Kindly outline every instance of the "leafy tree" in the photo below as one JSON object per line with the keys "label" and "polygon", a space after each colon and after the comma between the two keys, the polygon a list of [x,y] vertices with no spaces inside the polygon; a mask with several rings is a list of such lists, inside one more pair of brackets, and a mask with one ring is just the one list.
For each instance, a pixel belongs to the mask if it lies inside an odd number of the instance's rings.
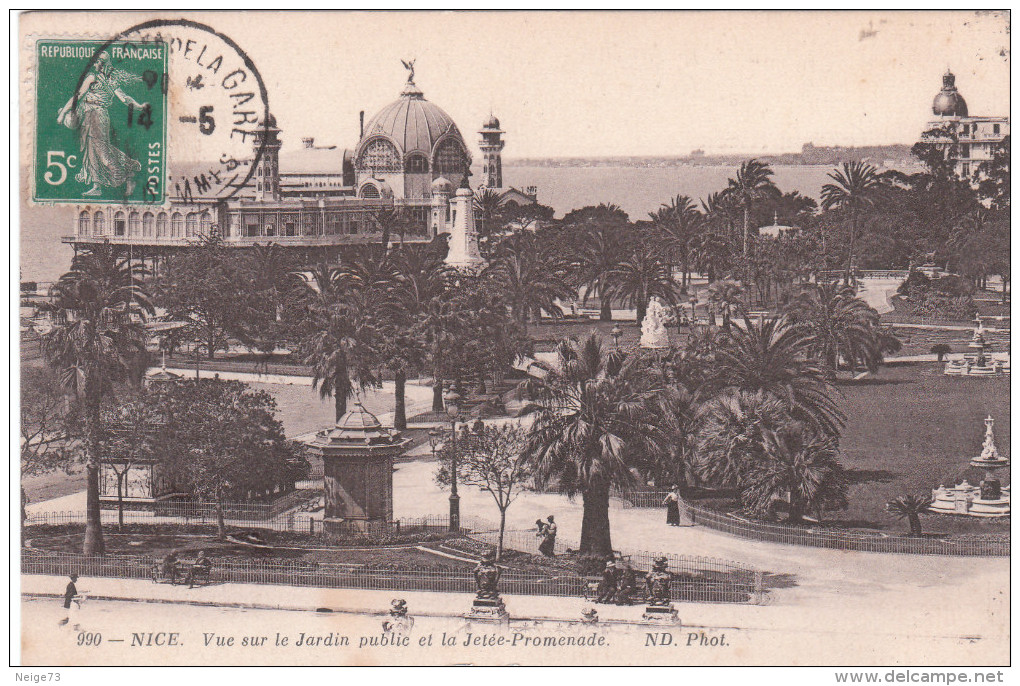
{"label": "leafy tree", "polygon": [[172,437],[166,456],[169,467],[186,490],[196,496],[216,503],[218,535],[222,540],[226,533],[223,504],[229,500],[243,501],[253,496],[288,490],[307,469],[307,463],[285,436],[281,422],[276,417],[276,403],[266,391],[254,391],[242,382],[203,379],[160,384],[149,400],[158,411],[166,424],[163,436]]}
{"label": "leafy tree", "polygon": [[920,496],[909,494],[900,496],[886,504],[886,510],[898,519],[907,519],[910,527],[910,534],[919,537],[922,533],[920,514],[927,514],[933,501],[931,496],[925,495]]}
{"label": "leafy tree", "polygon": [[849,286],[853,266],[855,245],[859,232],[862,215],[879,201],[882,187],[876,167],[860,162],[843,163],[843,171],[830,172],[828,176],[836,183],[826,183],[822,189],[822,206],[827,210],[836,208],[847,213],[849,225],[849,239],[847,257],[844,272],[844,282]]}
{"label": "leafy tree", "polygon": [[[509,424],[501,426],[482,426],[477,430],[464,430],[457,439],[457,472],[459,483],[470,486],[475,486],[491,495],[499,512],[499,534],[496,553],[498,561],[502,556],[507,511],[531,477],[531,465],[525,457],[523,451],[527,438],[527,432],[519,425]],[[439,453],[439,468],[435,480],[444,487],[450,484],[453,464],[452,442],[447,442]]]}
{"label": "leafy tree", "polygon": [[[72,402],[53,371],[45,367],[22,366],[20,385],[20,454],[22,478],[61,470],[69,474],[80,457],[80,405]],[[22,523],[25,517],[24,507],[22,507]],[[23,503],[26,496],[22,487]]]}
{"label": "leafy tree", "polygon": [[234,338],[246,345],[256,346],[258,322],[263,319],[265,300],[255,288],[252,270],[244,257],[225,245],[217,236],[203,238],[200,242],[169,258],[156,283],[154,301],[161,307],[165,308],[170,318],[188,323],[182,335],[194,342],[197,351],[203,349],[209,359],[213,359],[217,350],[227,350],[229,339]]}
{"label": "leafy tree", "polygon": [[743,290],[738,282],[727,280],[714,282],[709,287],[708,292],[709,302],[722,313],[722,326],[723,330],[729,330],[734,309],[738,309],[742,306]]}
{"label": "leafy tree", "polygon": [[600,204],[571,211],[562,219],[562,225],[576,237],[571,251],[576,261],[578,272],[577,285],[583,289],[582,302],[586,302],[596,292],[600,300],[600,321],[612,321],[610,289],[612,281],[611,274],[621,263],[630,240],[627,214],[615,205]]}
{"label": "leafy tree", "polygon": [[978,170],[981,177],[978,190],[981,197],[988,200],[993,208],[997,210],[1007,210],[1010,206],[1010,168],[1011,146],[1010,136],[1006,136],[1003,141],[993,147],[991,160],[981,163]]}
{"label": "leafy tree", "polygon": [[695,465],[696,472],[702,481],[713,488],[742,487],[755,462],[761,459],[766,432],[777,431],[791,421],[788,409],[780,399],[762,390],[749,391],[733,390],[718,395],[703,408],[699,423],[698,446],[698,458]]}
{"label": "leafy tree", "polygon": [[108,243],[73,257],[71,268],[54,286],[55,298],[50,308],[58,322],[44,338],[44,352],[49,365],[57,371],[62,386],[75,394],[82,403],[81,425],[87,477],[86,526],[83,551],[85,555],[103,555],[104,549],[99,499],[99,481],[101,428],[100,409],[103,399],[112,395],[115,383],[140,374],[145,367],[146,336],[141,323],[152,308],[142,285],[142,271],[123,258]]}
{"label": "leafy tree", "polygon": [[535,418],[525,451],[526,457],[535,470],[535,482],[541,486],[554,479],[569,496],[580,494],[584,503],[580,547],[580,554],[608,555],[612,553],[609,513],[609,496],[612,487],[624,487],[634,482],[633,467],[642,465],[656,449],[657,418],[650,408],[657,391],[639,353],[624,357],[616,353],[607,353],[595,332],[581,339],[564,339],[557,348],[559,363],[545,379],[529,381],[528,390],[538,403],[532,410]]}
{"label": "leafy tree", "polygon": [[157,431],[163,425],[163,413],[143,396],[136,401],[123,404],[107,413],[103,418],[104,430],[104,451],[108,456],[119,458],[120,464],[106,463],[114,471],[117,481],[118,528],[122,530],[124,523],[124,488],[127,475],[137,463],[154,458],[160,451],[160,440],[167,437]]}

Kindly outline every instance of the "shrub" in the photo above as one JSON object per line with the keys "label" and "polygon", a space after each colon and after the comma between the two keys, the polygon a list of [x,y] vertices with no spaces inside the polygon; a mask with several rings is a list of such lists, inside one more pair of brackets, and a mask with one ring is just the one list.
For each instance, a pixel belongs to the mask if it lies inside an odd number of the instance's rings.
{"label": "shrub", "polygon": [[953,275],[947,275],[929,282],[932,291],[951,297],[969,296],[973,291],[973,286],[971,282],[959,276]]}
{"label": "shrub", "polygon": [[942,362],[945,355],[951,353],[951,347],[947,344],[941,343],[931,346],[930,352],[937,355],[938,362]]}
{"label": "shrub", "polygon": [[930,287],[931,281],[927,275],[920,271],[916,270],[911,270],[906,280],[897,288],[897,292],[901,295],[908,295],[916,291],[927,291]]}

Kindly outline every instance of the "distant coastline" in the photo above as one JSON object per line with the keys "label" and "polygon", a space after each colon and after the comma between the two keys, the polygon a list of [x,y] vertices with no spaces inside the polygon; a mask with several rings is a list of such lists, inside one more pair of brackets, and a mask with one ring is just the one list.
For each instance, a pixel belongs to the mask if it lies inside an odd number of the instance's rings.
{"label": "distant coastline", "polygon": [[588,156],[566,157],[503,157],[503,165],[507,167],[538,167],[561,168],[610,167],[663,168],[680,167],[735,166],[752,157],[776,166],[832,166],[851,161],[865,161],[878,167],[906,169],[918,167],[919,163],[911,154],[911,146],[906,144],[866,146],[816,146],[807,142],[800,152],[755,155],[746,153],[719,155],[708,155],[698,150],[684,156]]}

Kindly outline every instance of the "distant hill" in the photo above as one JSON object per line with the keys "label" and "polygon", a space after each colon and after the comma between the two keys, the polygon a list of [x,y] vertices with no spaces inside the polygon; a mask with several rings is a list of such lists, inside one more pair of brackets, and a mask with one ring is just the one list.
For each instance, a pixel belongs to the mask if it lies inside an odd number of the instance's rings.
{"label": "distant hill", "polygon": [[904,144],[865,146],[816,146],[811,143],[805,143],[800,152],[765,155],[739,154],[717,155],[707,155],[699,149],[686,156],[617,156],[534,158],[504,158],[504,165],[524,167],[608,167],[612,166],[635,167],[713,166],[735,166],[752,157],[776,165],[790,166],[799,165],[824,165],[831,166],[850,161],[865,161],[880,167],[914,167],[919,163],[910,153],[911,146]]}

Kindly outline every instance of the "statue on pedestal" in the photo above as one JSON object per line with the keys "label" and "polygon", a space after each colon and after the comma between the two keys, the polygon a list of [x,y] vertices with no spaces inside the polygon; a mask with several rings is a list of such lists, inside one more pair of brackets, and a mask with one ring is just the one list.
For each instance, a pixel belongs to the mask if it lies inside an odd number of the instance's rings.
{"label": "statue on pedestal", "polygon": [[660,349],[669,347],[668,333],[665,324],[669,316],[667,309],[657,297],[651,297],[644,317],[641,323],[641,330],[640,347],[648,349]]}
{"label": "statue on pedestal", "polygon": [[498,584],[503,570],[495,564],[496,557],[495,552],[490,551],[486,553],[473,572],[476,586],[476,595],[467,618],[475,620],[505,622],[509,620],[509,615],[501,598],[498,591]]}
{"label": "statue on pedestal", "polygon": [[383,621],[382,625],[384,633],[403,632],[408,632],[413,628],[414,622],[414,618],[409,616],[406,601],[402,599],[395,599],[391,601],[391,608],[389,611],[389,617]]}
{"label": "statue on pedestal", "polygon": [[476,598],[481,599],[499,599],[498,584],[502,571],[495,563],[495,552],[487,552],[474,570],[473,573],[476,585]]}
{"label": "statue on pedestal", "polygon": [[668,560],[664,557],[659,557],[654,560],[652,571],[647,574],[646,583],[648,594],[648,603],[642,616],[646,620],[663,623],[674,624],[679,623],[677,612],[671,601],[671,583],[672,577],[668,570]]}

